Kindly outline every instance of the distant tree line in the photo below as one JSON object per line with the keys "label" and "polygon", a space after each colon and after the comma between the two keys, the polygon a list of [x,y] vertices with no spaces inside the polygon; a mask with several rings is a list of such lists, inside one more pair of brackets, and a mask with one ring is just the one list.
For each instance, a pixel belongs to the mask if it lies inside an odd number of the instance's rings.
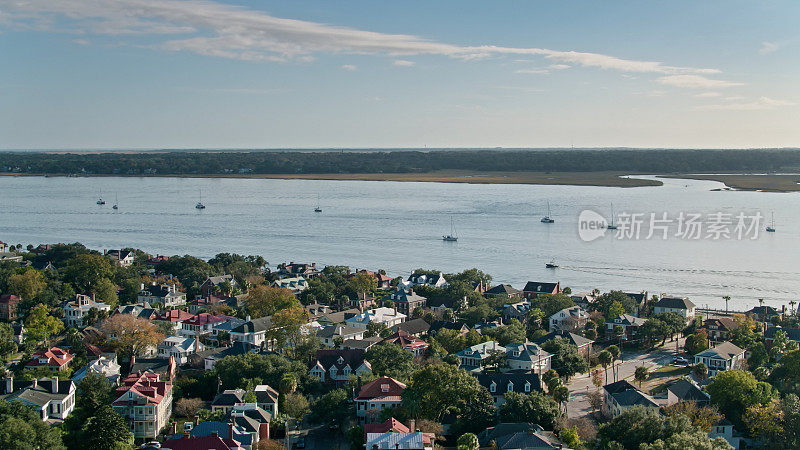
{"label": "distant tree line", "polygon": [[793,149],[712,150],[638,149],[608,149],[604,150],[470,150],[337,152],[333,151],[222,152],[176,151],[133,153],[110,152],[93,154],[14,152],[0,153],[0,172],[47,174],[158,175],[277,174],[388,173],[421,173],[441,170],[571,172],[616,171],[653,173],[717,172],[721,171],[744,172],[754,171],[769,172],[800,168],[800,151]]}

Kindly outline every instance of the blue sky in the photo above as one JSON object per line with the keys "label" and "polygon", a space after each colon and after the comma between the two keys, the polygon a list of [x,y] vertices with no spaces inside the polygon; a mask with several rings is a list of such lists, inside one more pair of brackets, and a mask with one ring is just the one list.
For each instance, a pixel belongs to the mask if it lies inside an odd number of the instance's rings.
{"label": "blue sky", "polygon": [[0,148],[265,148],[288,147],[714,147],[800,147],[800,1],[693,1],[414,1],[253,1],[247,2],[147,0],[0,0]]}

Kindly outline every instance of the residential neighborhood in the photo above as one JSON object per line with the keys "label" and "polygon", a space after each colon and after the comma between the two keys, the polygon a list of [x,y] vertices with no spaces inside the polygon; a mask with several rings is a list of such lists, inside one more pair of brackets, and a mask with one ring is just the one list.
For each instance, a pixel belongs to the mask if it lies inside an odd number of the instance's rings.
{"label": "residential neighborhood", "polygon": [[[419,449],[458,448],[472,438],[480,448],[631,448],[619,430],[643,425],[679,421],[681,429],[664,438],[671,442],[694,442],[698,448],[791,448],[797,441],[797,392],[800,326],[796,309],[756,307],[743,312],[700,309],[686,296],[637,294],[614,289],[574,295],[560,280],[530,281],[518,289],[474,268],[453,274],[427,269],[392,278],[383,271],[290,262],[271,267],[260,257],[220,254],[208,261],[189,257],[154,257],[133,249],[95,251],[78,244],[52,244],[35,252],[16,251],[23,261],[0,261],[0,352],[6,366],[0,397],[0,411],[21,411],[56,443],[42,448],[77,448],[97,432],[118,448],[224,449],[303,448]],[[780,434],[763,428],[764,419],[780,425]],[[42,271],[31,264],[45,260]]]}

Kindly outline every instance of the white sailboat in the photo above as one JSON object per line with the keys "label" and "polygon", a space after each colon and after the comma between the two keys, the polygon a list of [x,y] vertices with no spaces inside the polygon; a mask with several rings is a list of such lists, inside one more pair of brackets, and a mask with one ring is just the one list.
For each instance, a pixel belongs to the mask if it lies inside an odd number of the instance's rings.
{"label": "white sailboat", "polygon": [[766,229],[767,232],[775,232],[776,230],[775,225],[774,214],[774,210],[772,213],[771,225],[767,226]]}
{"label": "white sailboat", "polygon": [[102,190],[100,190],[99,198],[98,199],[96,203],[98,205],[104,205],[107,203],[103,200],[102,195]]}
{"label": "white sailboat", "polygon": [[609,230],[617,230],[618,226],[614,225],[614,216],[613,201],[611,204],[611,219],[610,224],[605,227]]}
{"label": "white sailboat", "polygon": [[199,210],[204,209],[206,208],[204,204],[202,202],[202,190],[200,190],[199,195],[200,200],[198,202],[195,206],[195,208]]}
{"label": "white sailboat", "polygon": [[112,205],[112,209],[117,210],[119,209],[118,204],[118,197],[116,193],[115,194],[115,202],[113,206]]}
{"label": "white sailboat", "polygon": [[455,242],[459,239],[457,237],[454,229],[454,225],[452,215],[451,217],[451,233],[447,235],[443,235],[442,238],[443,241],[451,242]]}
{"label": "white sailboat", "polygon": [[317,196],[317,205],[314,210],[314,212],[319,213],[320,213],[323,211],[320,206],[320,198],[318,194]]}
{"label": "white sailboat", "polygon": [[542,224],[543,223],[550,224],[554,223],[554,221],[551,217],[549,200],[547,203],[547,215],[541,219]]}

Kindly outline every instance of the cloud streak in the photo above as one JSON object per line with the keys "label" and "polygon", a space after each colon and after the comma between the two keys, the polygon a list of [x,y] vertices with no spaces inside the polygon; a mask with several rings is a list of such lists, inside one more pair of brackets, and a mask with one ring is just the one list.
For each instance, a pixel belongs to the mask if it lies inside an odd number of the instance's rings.
{"label": "cloud streak", "polygon": [[774,109],[779,107],[792,106],[796,105],[796,103],[790,101],[773,99],[766,97],[760,97],[758,100],[747,102],[716,104],[699,106],[695,109],[707,111],[750,111]]}
{"label": "cloud streak", "polygon": [[712,79],[700,75],[684,74],[678,75],[670,75],[661,77],[656,80],[660,84],[677,87],[696,89],[714,89],[731,87],[744,85],[743,83]]}
{"label": "cloud streak", "polygon": [[[69,33],[135,37],[145,35],[147,44],[168,51],[187,51],[209,56],[252,61],[310,61],[317,54],[381,54],[396,57],[419,55],[437,55],[464,60],[470,60],[502,56],[538,56],[553,62],[549,69],[562,69],[569,65],[632,73],[647,73],[667,75],[703,75],[720,73],[718,69],[671,66],[661,62],[627,59],[598,53],[487,45],[479,46],[465,46],[438,42],[413,35],[389,34],[299,20],[275,17],[261,11],[204,0],[177,1],[173,0],[0,0],[0,16],[11,27]],[[154,36],[162,41],[156,44],[151,43]]]}

